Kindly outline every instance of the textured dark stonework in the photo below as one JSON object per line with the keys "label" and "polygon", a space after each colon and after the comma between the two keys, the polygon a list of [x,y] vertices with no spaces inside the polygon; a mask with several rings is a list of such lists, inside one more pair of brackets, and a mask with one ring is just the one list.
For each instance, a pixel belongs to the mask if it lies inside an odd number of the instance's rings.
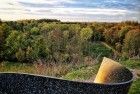
{"label": "textured dark stonework", "polygon": [[132,81],[132,75],[128,75],[129,80],[128,82],[128,78],[126,82],[113,84],[103,85],[105,84],[87,83],[73,81],[69,81],[55,78],[41,76],[25,74],[11,73],[0,73],[0,94],[127,94],[128,91]]}

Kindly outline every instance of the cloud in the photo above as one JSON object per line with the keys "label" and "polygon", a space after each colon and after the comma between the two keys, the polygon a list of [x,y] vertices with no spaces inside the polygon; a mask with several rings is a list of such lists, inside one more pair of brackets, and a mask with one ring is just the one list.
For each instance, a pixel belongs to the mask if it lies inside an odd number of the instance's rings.
{"label": "cloud", "polygon": [[33,11],[31,12],[33,12],[39,15],[39,14],[42,15],[46,15],[44,14],[51,15],[62,15],[60,16],[69,15],[78,16],[82,15],[87,16],[94,16],[98,15],[109,16],[119,16],[119,15],[121,16],[129,14],[137,14],[137,12],[127,10],[117,9],[107,9],[103,8],[105,9],[99,8],[46,8],[48,9],[44,8],[39,8],[41,9],[35,8],[30,9]]}
{"label": "cloud", "polygon": [[140,12],[139,13],[140,4],[139,6],[140,2],[139,0],[122,0],[124,1],[120,0],[0,0],[0,18],[6,20],[28,19],[33,18],[37,19],[44,18],[54,18],[59,19],[65,21],[108,21],[112,21],[131,20],[136,20],[140,21],[140,16],[139,18]]}
{"label": "cloud", "polygon": [[31,7],[52,7],[56,6],[56,7],[60,6],[64,4],[72,4],[77,3],[73,0],[27,0],[29,1],[25,0],[19,0],[21,1],[16,1],[19,3],[24,6]]}

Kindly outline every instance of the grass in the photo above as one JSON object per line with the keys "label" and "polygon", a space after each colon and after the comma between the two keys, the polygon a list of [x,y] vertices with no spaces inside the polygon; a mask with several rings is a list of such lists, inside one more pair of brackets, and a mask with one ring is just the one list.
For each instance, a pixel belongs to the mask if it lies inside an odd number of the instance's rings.
{"label": "grass", "polygon": [[99,67],[99,64],[97,64],[95,65],[89,66],[80,68],[80,69],[73,71],[69,72],[68,74],[63,77],[64,79],[71,80],[79,80],[77,81],[81,80],[80,81],[90,80],[88,81],[92,80],[92,82],[96,74]]}
{"label": "grass", "polygon": [[91,57],[92,55],[97,57],[98,56],[100,55],[100,57],[111,57],[112,53],[113,54],[112,50],[104,46],[103,44],[99,43],[91,43],[90,46],[90,53]]}
{"label": "grass", "polygon": [[101,44],[102,44],[107,48],[113,51],[117,56],[121,56],[121,53],[120,53],[116,50],[110,45],[104,42],[101,42]]}
{"label": "grass", "polygon": [[[44,66],[40,66],[35,64],[26,64],[11,62],[2,62],[0,65],[0,72],[12,72],[27,73],[38,74],[50,76],[58,77],[69,80],[87,81],[91,81],[91,82],[93,81],[96,74],[98,70],[99,66],[99,64],[89,64],[91,65],[83,64],[74,64],[76,65],[68,64],[49,64]],[[120,63],[127,67],[133,69],[138,69],[139,71],[140,67],[140,60],[125,60],[127,61],[123,61]],[[140,75],[137,76],[139,76],[133,83],[130,89],[129,94],[140,94]]]}
{"label": "grass", "polygon": [[30,73],[34,73],[35,71],[35,67],[31,64],[26,64],[11,62],[2,62],[0,65],[0,72],[17,72]]}
{"label": "grass", "polygon": [[140,94],[140,78],[136,80],[135,80],[132,85],[129,91],[129,94]]}
{"label": "grass", "polygon": [[10,62],[2,62],[0,65],[0,72],[11,72],[24,73],[28,73],[35,74],[44,75],[51,76],[60,77],[66,74],[70,71],[71,68],[72,70],[72,66],[71,64],[67,65],[69,64],[49,64],[45,65],[31,64],[20,63]]}
{"label": "grass", "polygon": [[[0,72],[15,72],[24,73],[39,74],[44,75],[57,77],[69,80],[87,81],[93,81],[96,74],[100,65],[98,62],[98,64],[90,63],[88,65],[87,61],[88,62],[86,59],[86,63],[78,64],[45,64],[47,65],[30,64],[19,63],[5,61],[1,63],[0,64]],[[140,72],[139,74],[140,66],[140,60],[130,60],[132,59],[128,60],[120,61],[121,64],[130,69],[137,70],[138,70],[137,74],[136,75],[138,76],[133,83],[130,89],[129,94],[140,94]],[[104,56],[109,57],[111,57],[112,53],[113,53],[111,49],[105,47],[103,44],[99,43],[94,43],[89,46],[91,46],[89,50],[90,50],[90,56],[93,56],[101,58]],[[89,60],[92,61],[94,60]]]}
{"label": "grass", "polygon": [[140,94],[140,60],[133,60],[129,59],[131,60],[122,61],[121,64],[122,64],[128,68],[132,69],[135,73],[135,74],[137,77],[137,79],[136,77],[129,91],[129,94]]}
{"label": "grass", "polygon": [[49,76],[60,77],[64,76],[72,71],[76,71],[80,69],[82,69],[90,65],[85,63],[77,64],[68,64],[62,63],[58,64],[50,63],[41,65],[37,64],[31,64],[16,62],[11,62],[5,61],[1,63],[0,64],[0,72],[10,72],[25,73],[29,73],[34,74],[45,75]]}
{"label": "grass", "polygon": [[131,60],[121,61],[121,65],[122,64],[127,67],[133,69],[140,69],[140,60],[136,59],[138,60],[133,60],[129,59]]}

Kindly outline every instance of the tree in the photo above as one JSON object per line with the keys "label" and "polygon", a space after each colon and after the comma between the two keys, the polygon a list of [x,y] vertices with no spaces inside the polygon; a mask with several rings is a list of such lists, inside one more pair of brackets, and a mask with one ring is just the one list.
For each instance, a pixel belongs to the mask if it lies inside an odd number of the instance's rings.
{"label": "tree", "polygon": [[92,36],[93,32],[91,28],[87,27],[85,28],[83,28],[80,32],[80,34],[81,40],[89,40]]}
{"label": "tree", "polygon": [[[4,31],[2,30],[2,26],[0,26],[0,46],[2,46],[2,44],[4,40]],[[0,47],[0,48],[1,48],[2,47]]]}
{"label": "tree", "polygon": [[31,34],[34,35],[39,35],[40,33],[39,28],[35,27],[33,27],[30,31]]}
{"label": "tree", "polygon": [[6,49],[5,51],[4,55],[5,53],[5,58],[9,59],[13,59],[12,60],[16,58],[15,55],[16,52],[19,48],[19,42],[17,42],[17,38],[21,35],[20,34],[18,31],[12,31],[8,37],[6,39],[6,45],[5,43]]}
{"label": "tree", "polygon": [[127,52],[130,56],[134,56],[139,55],[140,57],[140,33],[139,29],[134,29],[136,30],[132,30],[127,33],[125,37],[124,44],[124,48],[125,52]]}
{"label": "tree", "polygon": [[116,42],[118,43],[115,43],[115,49],[119,52],[123,51],[122,50],[122,46],[120,42]]}
{"label": "tree", "polygon": [[26,58],[25,55],[26,54],[25,51],[24,51],[20,48],[16,53],[16,57],[18,61],[22,62],[25,61]]}
{"label": "tree", "polygon": [[2,24],[2,20],[0,18],[0,26]]}
{"label": "tree", "polygon": [[0,27],[0,61],[2,58],[2,54],[4,43],[4,33],[1,26]]}
{"label": "tree", "polygon": [[94,23],[91,27],[93,31],[92,40],[95,41],[99,41],[103,40],[103,34],[104,30],[103,26],[96,23]]}
{"label": "tree", "polygon": [[5,56],[6,57],[12,60],[16,60],[16,59],[21,62],[28,61],[28,62],[32,62],[38,59],[42,58],[46,58],[47,56],[47,50],[46,52],[47,47],[45,43],[47,42],[44,41],[44,37],[40,35],[36,35],[35,33],[29,34],[29,31],[28,33],[16,31],[12,31],[9,36],[8,36],[6,40],[6,44],[4,45],[6,45]]}
{"label": "tree", "polygon": [[123,39],[124,41],[125,36],[130,29],[130,27],[126,26],[124,28],[123,26],[119,32],[118,31],[118,36],[121,43],[123,43]]}
{"label": "tree", "polygon": [[59,31],[57,30],[59,30],[58,25],[59,24],[53,23],[44,23],[42,24],[41,25],[41,31],[44,32],[42,31],[49,32],[55,30]]}
{"label": "tree", "polygon": [[112,27],[108,29],[105,30],[104,35],[105,41],[110,44],[114,46],[116,42],[119,42],[118,32],[118,28],[119,27],[115,26],[113,27]]}
{"label": "tree", "polygon": [[70,24],[68,30],[68,31],[75,32],[79,32],[81,30],[81,26],[78,24]]}

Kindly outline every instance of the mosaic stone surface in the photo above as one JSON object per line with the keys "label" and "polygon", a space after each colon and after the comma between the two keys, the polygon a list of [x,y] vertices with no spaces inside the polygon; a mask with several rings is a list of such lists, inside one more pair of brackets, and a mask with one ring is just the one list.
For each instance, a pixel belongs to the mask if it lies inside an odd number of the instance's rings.
{"label": "mosaic stone surface", "polygon": [[[26,74],[10,73],[0,73],[0,94],[127,94],[128,91],[132,81],[131,78],[129,82],[127,78],[127,80],[126,82],[113,84],[101,84],[91,83],[81,82],[71,81],[54,78],[41,76],[35,75]],[[133,75],[128,75],[131,76]]]}

